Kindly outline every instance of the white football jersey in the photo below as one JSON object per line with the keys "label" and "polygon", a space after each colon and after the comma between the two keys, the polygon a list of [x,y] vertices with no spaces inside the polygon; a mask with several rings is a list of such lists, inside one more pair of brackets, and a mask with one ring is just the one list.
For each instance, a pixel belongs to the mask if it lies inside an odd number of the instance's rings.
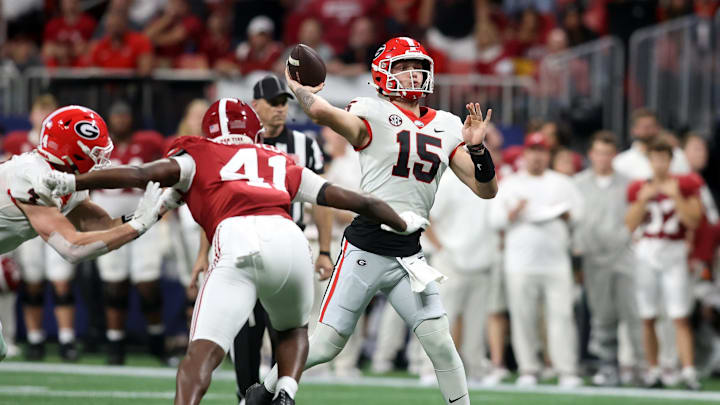
{"label": "white football jersey", "polygon": [[438,111],[425,107],[421,107],[424,113],[419,117],[387,100],[379,97],[358,97],[348,105],[347,110],[365,121],[370,137],[368,143],[358,148],[361,171],[361,189],[385,201],[397,212],[411,211],[426,218],[434,202],[435,194],[442,176],[456,150],[463,142],[461,131],[463,124],[458,116],[444,111]]}
{"label": "white football jersey", "polygon": [[[25,241],[38,236],[23,213],[12,201],[11,197],[22,202],[31,202],[41,205],[45,205],[34,192],[32,179],[52,170],[49,164],[39,155],[34,151],[15,156],[10,160],[0,164],[0,185],[2,189],[0,193],[0,253],[11,251]],[[62,199],[63,203],[61,210],[62,214],[67,214],[88,197],[88,191],[80,191]]]}

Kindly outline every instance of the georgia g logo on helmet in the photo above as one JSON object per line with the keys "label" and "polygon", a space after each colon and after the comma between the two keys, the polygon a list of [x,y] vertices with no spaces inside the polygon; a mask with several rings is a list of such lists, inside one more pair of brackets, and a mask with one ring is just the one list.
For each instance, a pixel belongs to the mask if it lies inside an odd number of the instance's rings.
{"label": "georgia g logo on helmet", "polygon": [[100,130],[97,125],[93,122],[89,121],[80,121],[75,124],[74,128],[76,133],[81,137],[88,140],[93,140],[98,138],[100,134]]}

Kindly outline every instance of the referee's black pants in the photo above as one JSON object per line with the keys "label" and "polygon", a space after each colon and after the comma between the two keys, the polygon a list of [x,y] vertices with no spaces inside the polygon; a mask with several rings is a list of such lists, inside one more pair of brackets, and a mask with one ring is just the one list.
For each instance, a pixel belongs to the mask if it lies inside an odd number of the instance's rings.
{"label": "referee's black pants", "polygon": [[276,337],[275,331],[271,328],[268,316],[266,312],[259,301],[257,301],[253,311],[255,323],[252,327],[247,322],[234,339],[233,347],[234,355],[234,365],[235,369],[238,399],[242,400],[247,389],[255,383],[259,382],[259,369],[261,358],[261,353],[262,341],[264,332],[267,328],[271,339],[273,351],[272,360],[273,365],[275,361],[274,352]]}

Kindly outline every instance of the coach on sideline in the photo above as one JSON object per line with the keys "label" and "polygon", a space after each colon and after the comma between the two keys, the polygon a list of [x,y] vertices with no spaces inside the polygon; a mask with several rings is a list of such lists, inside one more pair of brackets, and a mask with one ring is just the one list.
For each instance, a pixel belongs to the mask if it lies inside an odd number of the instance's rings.
{"label": "coach on sideline", "polygon": [[[289,129],[286,125],[288,110],[288,99],[293,97],[284,84],[273,74],[269,74],[254,84],[252,106],[257,113],[264,128],[263,143],[274,146],[290,155],[299,166],[306,167],[319,175],[325,171],[322,151],[313,136]],[[254,310],[254,324],[250,322],[244,326],[235,339],[233,347],[233,358],[235,366],[238,395],[242,403],[244,392],[253,384],[259,381],[260,350],[265,329],[269,324],[265,311],[258,301]],[[329,278],[334,267],[330,255],[330,246],[333,216],[331,207],[312,206],[312,216],[318,230],[319,253],[315,261],[315,267],[321,280]],[[301,229],[305,228],[302,203],[293,203],[291,207],[291,217]]]}

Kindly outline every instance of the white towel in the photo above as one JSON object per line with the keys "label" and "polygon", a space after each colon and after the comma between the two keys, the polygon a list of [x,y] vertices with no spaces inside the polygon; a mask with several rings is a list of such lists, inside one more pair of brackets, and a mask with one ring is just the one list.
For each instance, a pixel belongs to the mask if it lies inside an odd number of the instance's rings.
{"label": "white towel", "polygon": [[408,257],[395,257],[408,274],[410,279],[412,291],[418,293],[424,291],[429,283],[436,281],[442,283],[447,280],[446,276],[426,263],[424,253],[420,252],[416,254]]}

